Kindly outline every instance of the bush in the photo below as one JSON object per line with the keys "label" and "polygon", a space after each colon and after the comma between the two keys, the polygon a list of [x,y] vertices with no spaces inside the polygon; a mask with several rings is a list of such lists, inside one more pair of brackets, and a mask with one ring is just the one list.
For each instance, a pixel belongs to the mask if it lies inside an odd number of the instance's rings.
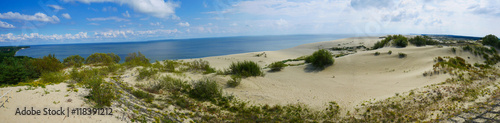
{"label": "bush", "polygon": [[372,48],[373,49],[383,48],[384,46],[392,40],[393,36],[389,35],[385,38],[386,39],[376,42]]}
{"label": "bush", "polygon": [[200,100],[205,101],[205,100],[214,101],[222,97],[222,88],[220,88],[218,84],[213,80],[208,79],[204,79],[202,80],[198,80],[198,81],[194,83],[193,88],[189,93],[190,97]]}
{"label": "bush", "polygon": [[271,71],[281,71],[284,67],[288,66],[287,65],[280,61],[276,62],[274,62],[269,65],[268,67],[271,68]]}
{"label": "bush", "polygon": [[145,102],[150,103],[154,100],[154,95],[151,94],[140,90],[134,90],[131,92],[132,94],[133,95],[137,98],[146,100],[145,101]]}
{"label": "bush", "polygon": [[148,66],[152,63],[150,63],[149,59],[148,59],[140,52],[136,53],[129,53],[125,59],[125,63],[124,64],[128,66]]}
{"label": "bush", "polygon": [[62,82],[67,79],[67,77],[64,73],[60,72],[48,72],[46,73],[42,73],[41,77],[40,77],[42,82],[45,83],[57,83],[55,84]]}
{"label": "bush", "polygon": [[227,85],[230,87],[234,87],[238,86],[241,82],[242,80],[241,76],[231,76],[231,80],[229,80],[227,81]]}
{"label": "bush", "polygon": [[31,79],[38,78],[40,75],[40,73],[36,72],[36,68],[32,64],[32,59],[30,58],[23,58],[9,57],[5,57],[0,63],[0,84],[17,84],[20,82],[25,82]]}
{"label": "bush", "polygon": [[392,53],[391,49],[390,51],[389,49],[388,54],[391,55]]}
{"label": "bush", "polygon": [[408,55],[404,53],[399,53],[399,58],[404,58]]}
{"label": "bush", "polygon": [[36,59],[32,61],[33,66],[35,66],[37,72],[39,73],[52,72],[56,72],[62,70],[64,67],[64,65],[56,58],[54,54],[49,54],[48,56],[44,56],[44,57],[40,59]]}
{"label": "bush", "polygon": [[205,61],[201,59],[197,60],[192,61],[194,62],[190,62],[189,67],[191,70],[200,71],[205,71],[204,74],[213,73],[215,73],[215,69],[211,67],[210,66],[209,62],[207,61]]}
{"label": "bush", "polygon": [[312,63],[312,65],[318,68],[323,68],[327,66],[331,65],[335,62],[334,61],[333,57],[330,52],[324,49],[321,49],[315,52],[310,56],[306,59],[306,63]]}
{"label": "bush", "polygon": [[73,66],[80,67],[81,67],[81,66],[85,60],[84,58],[79,55],[73,55],[69,56],[63,60],[63,64],[67,67]]}
{"label": "bush", "polygon": [[255,76],[259,76],[264,74],[261,71],[261,67],[256,63],[252,61],[242,61],[244,62],[239,62],[235,63],[233,62],[230,66],[230,73],[236,75],[244,77]]}
{"label": "bush", "polygon": [[380,52],[375,52],[374,55],[376,56],[380,55]]}
{"label": "bush", "polygon": [[487,36],[483,37],[482,41],[483,45],[487,45],[499,47],[500,44],[498,43],[499,41],[498,37],[494,36],[496,35],[488,34],[490,35],[485,35]]}
{"label": "bush", "polygon": [[454,47],[450,50],[454,53],[456,53],[456,48]]}
{"label": "bush", "polygon": [[188,91],[186,90],[190,88],[190,85],[180,79],[177,79],[170,76],[165,76],[152,83],[150,87],[146,90],[152,93],[159,93],[159,89],[160,90],[164,89],[171,92],[177,92]]}
{"label": "bush", "polygon": [[112,99],[113,100],[117,98],[114,93],[114,91],[111,84],[107,83],[99,76],[93,76],[88,79],[86,83],[87,83],[87,87],[91,88],[90,89],[89,94],[87,97],[88,98],[96,103],[97,107],[110,106],[111,106]]}
{"label": "bush", "polygon": [[401,35],[394,35],[393,38],[392,42],[393,40],[393,45],[400,47],[406,47],[408,45],[408,41],[407,38]]}
{"label": "bush", "polygon": [[438,42],[431,39],[430,37],[426,36],[416,36],[414,37],[409,39],[409,42],[417,46],[433,45],[434,45],[438,44]]}
{"label": "bush", "polygon": [[87,57],[85,61],[85,64],[95,64],[106,65],[110,65],[116,63],[118,63],[120,61],[120,57],[119,56],[114,54],[115,53],[107,53],[109,54],[101,53],[94,53]]}
{"label": "bush", "polygon": [[139,75],[138,76],[136,79],[139,80],[148,79],[154,77],[154,74],[155,76],[158,72],[158,70],[151,68],[146,67],[141,69],[138,68]]}

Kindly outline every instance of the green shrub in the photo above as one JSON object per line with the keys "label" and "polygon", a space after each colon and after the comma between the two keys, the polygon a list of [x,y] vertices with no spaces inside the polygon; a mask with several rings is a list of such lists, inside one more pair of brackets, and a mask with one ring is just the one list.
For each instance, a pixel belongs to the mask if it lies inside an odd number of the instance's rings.
{"label": "green shrub", "polygon": [[454,53],[456,53],[456,48],[454,47],[450,50]]}
{"label": "green shrub", "polygon": [[487,36],[483,37],[482,41],[483,45],[487,45],[499,47],[499,42],[498,44],[499,40],[498,37],[494,36],[496,35],[488,34],[490,35],[485,35]]}
{"label": "green shrub", "polygon": [[239,62],[235,63],[233,62],[230,66],[230,73],[236,75],[244,77],[255,76],[259,76],[264,74],[261,71],[261,67],[256,63],[252,61],[242,61],[244,62]]}
{"label": "green shrub", "polygon": [[392,40],[393,36],[389,35],[385,38],[386,39],[376,42],[372,48],[373,49],[383,48],[384,46]]}
{"label": "green shrub", "polygon": [[160,89],[161,90],[163,89],[168,91],[171,92],[187,92],[187,91],[190,87],[190,85],[180,79],[174,78],[170,76],[165,76],[155,81],[157,82],[153,82],[147,90],[148,91],[152,93],[158,93]]}
{"label": "green shrub", "polygon": [[190,70],[200,71],[204,71],[204,74],[213,73],[215,73],[216,72],[214,68],[210,67],[210,65],[208,61],[205,61],[201,59],[197,60],[192,61],[194,62],[190,62],[189,66]]}
{"label": "green shrub", "polygon": [[375,52],[374,55],[376,56],[380,55],[380,52]]}
{"label": "green shrub", "polygon": [[280,61],[276,62],[274,62],[269,65],[268,67],[271,68],[271,71],[281,71],[284,67],[288,66],[287,65]]}
{"label": "green shrub", "polygon": [[98,76],[93,76],[88,79],[87,80],[87,87],[89,87],[90,88],[89,95],[86,97],[95,102],[97,107],[110,106],[112,101],[117,98],[115,95],[114,91],[111,84],[108,83],[103,80],[102,77]]}
{"label": "green shrub", "polygon": [[392,41],[393,45],[400,47],[406,47],[408,45],[408,41],[407,38],[401,35],[394,35],[393,37],[394,39]]}
{"label": "green shrub", "polygon": [[399,55],[399,58],[405,58],[407,55],[408,54],[402,53],[397,54]]}
{"label": "green shrub", "polygon": [[94,53],[87,57],[85,61],[85,64],[93,64],[106,65],[110,65],[116,63],[118,63],[120,61],[120,57],[119,56],[114,54],[115,53],[107,53],[109,54],[101,53]]}
{"label": "green shrub", "polygon": [[192,89],[189,92],[189,96],[196,99],[204,101],[208,100],[210,101],[214,101],[222,97],[222,88],[220,87],[219,86],[216,81],[208,79],[203,79],[195,82]]}
{"label": "green shrub", "polygon": [[135,79],[140,80],[152,78],[158,73],[158,70],[152,68],[146,67],[145,67],[141,69],[138,68],[139,75],[137,75],[139,76]]}
{"label": "green shrub", "polygon": [[391,55],[392,53],[391,49],[390,51],[389,49],[388,54]]}
{"label": "green shrub", "polygon": [[333,57],[330,52],[324,49],[321,49],[315,52],[310,56],[306,59],[306,63],[312,63],[313,66],[319,68],[323,68],[327,66],[331,65],[335,62],[334,61]]}
{"label": "green shrub", "polygon": [[131,92],[132,94],[133,95],[137,98],[146,100],[145,101],[145,102],[150,103],[154,100],[154,95],[151,94],[140,90],[134,90]]}
{"label": "green shrub", "polygon": [[88,79],[93,77],[96,76],[106,76],[104,75],[108,74],[103,71],[96,69],[83,69],[79,71],[75,68],[72,68],[71,72],[70,70],[70,77],[71,79],[76,81],[77,82],[83,82],[83,83],[87,82]]}
{"label": "green shrub", "polygon": [[163,70],[169,72],[175,72],[177,67],[177,65],[178,67],[180,63],[175,61],[170,60],[166,60],[164,64],[165,64]]}
{"label": "green shrub", "polygon": [[79,55],[73,55],[69,56],[63,60],[63,64],[67,67],[73,66],[80,67],[81,67],[81,66],[85,60],[84,58]]}
{"label": "green shrub", "polygon": [[417,46],[433,45],[434,45],[438,44],[438,42],[431,39],[430,37],[426,36],[416,36],[414,37],[409,39],[409,42]]}
{"label": "green shrub", "polygon": [[50,54],[47,56],[42,57],[44,58],[38,59],[34,59],[32,63],[33,66],[35,66],[37,72],[39,73],[52,72],[56,72],[62,70],[64,67],[64,65],[56,58],[54,54]]}
{"label": "green shrub", "polygon": [[32,79],[37,78],[41,75],[36,71],[36,67],[32,65],[32,60],[34,59],[28,58],[7,57],[6,57],[0,61],[0,85],[7,84],[17,84],[20,82],[25,82]]}
{"label": "green shrub", "polygon": [[132,53],[129,53],[125,59],[125,63],[124,64],[130,67],[137,66],[149,66],[151,64],[149,60],[150,59],[147,59],[141,52],[135,53],[136,52]]}
{"label": "green shrub", "polygon": [[229,80],[227,81],[227,85],[230,87],[234,87],[238,86],[241,82],[242,80],[241,76],[239,76],[233,75],[232,77],[231,75],[231,80]]}
{"label": "green shrub", "polygon": [[41,77],[40,75],[41,80],[39,81],[42,81],[44,83],[57,83],[55,84],[62,82],[68,78],[64,73],[60,72],[48,72],[46,73],[42,73]]}

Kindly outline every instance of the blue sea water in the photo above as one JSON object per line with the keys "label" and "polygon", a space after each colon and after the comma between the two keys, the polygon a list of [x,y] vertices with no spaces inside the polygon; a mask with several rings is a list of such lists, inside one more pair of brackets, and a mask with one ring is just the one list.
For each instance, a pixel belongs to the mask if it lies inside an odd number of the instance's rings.
{"label": "blue sea water", "polygon": [[290,48],[303,44],[340,39],[345,38],[356,36],[354,35],[342,34],[344,35],[292,35],[270,36],[255,36],[233,37],[206,38],[186,39],[177,39],[153,41],[135,42],[111,43],[78,44],[37,45],[35,45],[17,52],[16,56],[27,56],[36,58],[40,58],[49,54],[55,54],[56,57],[61,60],[71,55],[79,55],[85,58],[94,53],[114,53],[120,56],[123,62],[128,53],[138,52],[139,51],[142,53],[153,62],[157,59],[159,61],[169,59],[185,59],[206,57],[241,53],[263,51],[271,51]]}

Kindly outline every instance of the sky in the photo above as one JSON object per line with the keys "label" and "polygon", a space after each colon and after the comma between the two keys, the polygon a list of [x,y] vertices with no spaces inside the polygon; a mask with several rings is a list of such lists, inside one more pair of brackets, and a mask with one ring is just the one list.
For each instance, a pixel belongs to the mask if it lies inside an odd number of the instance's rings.
{"label": "sky", "polygon": [[309,34],[355,34],[359,36],[374,36],[382,34],[448,34],[474,36],[482,37],[488,34],[500,35],[500,1],[496,0],[0,0],[0,45],[8,45],[12,46],[23,45],[50,44],[81,43],[116,42],[140,41],[170,39],[237,36],[276,35]]}

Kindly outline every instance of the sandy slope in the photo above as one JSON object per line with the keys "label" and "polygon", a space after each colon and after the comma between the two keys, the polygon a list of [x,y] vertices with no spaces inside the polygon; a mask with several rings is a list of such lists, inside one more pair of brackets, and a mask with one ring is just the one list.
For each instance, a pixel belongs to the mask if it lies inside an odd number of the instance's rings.
{"label": "sandy slope", "polygon": [[[109,116],[111,115],[103,116],[96,115],[90,116],[83,116],[70,115],[70,117],[54,115],[44,115],[44,108],[57,109],[63,108],[63,110],[67,110],[67,108],[85,108],[92,107],[85,103],[83,98],[87,95],[88,91],[86,91],[80,87],[78,92],[67,92],[67,84],[65,83],[55,85],[49,85],[44,88],[39,87],[33,90],[26,90],[26,86],[15,87],[1,88],[2,94],[12,89],[13,90],[6,95],[9,97],[8,102],[5,102],[4,107],[0,108],[0,116],[1,122],[8,123],[13,123],[17,122],[22,123],[39,123],[66,122],[70,123],[75,122],[121,122],[114,116]],[[37,116],[29,115],[15,115],[17,108],[24,109],[25,106],[28,110],[32,107],[36,110],[41,110],[41,115],[35,115]],[[8,98],[4,97],[1,99],[2,103],[0,105]]]}
{"label": "sandy slope", "polygon": [[[473,62],[480,61],[481,57],[476,57],[468,53],[464,53],[459,50],[456,54],[452,53],[450,47],[439,48],[435,46],[418,47],[412,46],[405,48],[396,48],[388,47],[376,50],[368,51],[363,51],[347,56],[336,58],[335,64],[321,71],[311,70],[311,66],[306,65],[287,67],[282,72],[266,72],[264,77],[252,77],[243,80],[241,85],[235,88],[225,88],[226,93],[235,95],[241,99],[247,100],[259,104],[277,104],[300,103],[308,104],[313,108],[323,108],[330,101],[336,101],[345,109],[352,110],[354,106],[371,99],[383,99],[394,95],[398,93],[406,92],[416,88],[436,83],[442,82],[450,77],[447,75],[441,75],[429,77],[423,77],[422,74],[426,71],[432,70],[433,59],[438,56],[453,56],[457,55],[464,58],[471,57],[466,61]],[[263,52],[249,53],[203,58],[219,69],[227,68],[231,62],[237,61],[250,60],[258,62],[262,67],[273,62],[288,59],[293,59],[305,55],[311,54],[319,48],[326,48],[342,46],[357,46],[361,44],[371,47],[375,42],[381,40],[377,37],[366,37],[364,38],[351,38],[301,45],[293,48],[276,51],[265,51],[268,57],[256,57],[255,55]],[[399,51],[409,55],[405,58],[398,58]],[[378,57],[373,54],[378,51],[382,53]],[[392,50],[392,55],[387,54],[388,50]],[[226,81],[220,81],[220,84],[225,84]],[[221,80],[227,80],[227,77]]]}

